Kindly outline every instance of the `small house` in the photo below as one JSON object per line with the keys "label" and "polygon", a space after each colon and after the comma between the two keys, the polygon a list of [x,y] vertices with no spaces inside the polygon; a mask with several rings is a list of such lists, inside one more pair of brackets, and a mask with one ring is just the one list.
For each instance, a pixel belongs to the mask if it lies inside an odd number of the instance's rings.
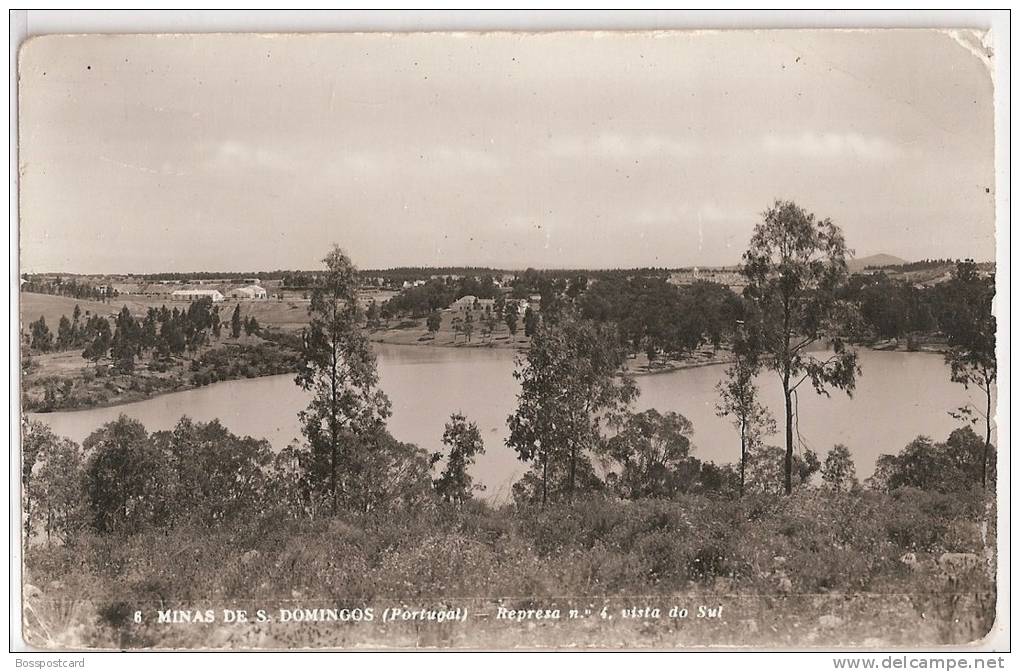
{"label": "small house", "polygon": [[268,295],[266,290],[260,286],[256,285],[248,285],[232,289],[228,292],[228,296],[233,299],[250,300],[265,300]]}
{"label": "small house", "polygon": [[451,307],[457,309],[473,308],[478,299],[473,295],[468,295],[461,297],[454,301]]}

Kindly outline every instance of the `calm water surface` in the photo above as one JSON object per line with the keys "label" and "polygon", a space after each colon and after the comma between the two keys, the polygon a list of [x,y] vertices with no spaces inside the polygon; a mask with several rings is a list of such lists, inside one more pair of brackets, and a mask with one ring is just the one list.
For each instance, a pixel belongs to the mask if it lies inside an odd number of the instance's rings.
{"label": "calm water surface", "polygon": [[[451,413],[458,410],[478,424],[486,444],[486,453],[478,458],[474,472],[476,480],[487,487],[486,496],[501,500],[524,469],[504,443],[507,433],[506,418],[513,410],[519,383],[512,378],[515,352],[507,350],[439,348],[374,344],[378,355],[381,385],[394,405],[389,427],[394,436],[432,451],[440,451],[443,428]],[[958,423],[946,412],[970,401],[983,408],[981,393],[950,382],[948,369],[939,354],[859,351],[862,370],[853,399],[834,391],[831,398],[817,396],[807,382],[801,387],[799,433],[805,445],[823,455],[834,443],[845,443],[854,455],[859,477],[871,475],[878,454],[897,452],[920,433],[942,441]],[[171,428],[183,414],[200,421],[218,418],[234,433],[268,439],[278,450],[301,436],[297,413],[307,404],[308,396],[294,384],[291,374],[226,382],[115,407],[31,415],[47,423],[59,434],[80,442],[94,430],[122,413],[141,421],[149,431]],[[710,366],[637,377],[641,392],[636,409],[654,408],[681,412],[694,423],[695,456],[718,462],[734,462],[740,453],[737,434],[727,419],[715,416],[716,384],[724,374],[724,366]],[[763,400],[780,419],[783,413],[781,388],[775,375],[759,377]],[[778,445],[783,441],[779,434],[771,440]]]}

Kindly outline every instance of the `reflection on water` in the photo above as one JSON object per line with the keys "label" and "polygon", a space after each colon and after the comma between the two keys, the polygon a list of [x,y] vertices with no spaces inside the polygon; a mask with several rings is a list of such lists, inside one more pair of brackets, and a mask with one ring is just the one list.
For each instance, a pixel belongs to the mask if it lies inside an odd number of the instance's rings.
{"label": "reflection on water", "polygon": [[[460,411],[480,426],[487,453],[479,457],[474,471],[476,480],[487,487],[486,496],[499,500],[509,495],[509,486],[525,469],[505,444],[507,416],[513,411],[518,385],[512,376],[515,352],[508,350],[377,345],[381,385],[393,404],[390,431],[400,440],[413,442],[430,451],[440,451],[444,424],[452,412]],[[878,454],[897,452],[919,433],[941,441],[959,424],[946,413],[969,401],[983,408],[979,391],[950,382],[948,369],[938,354],[859,351],[863,371],[852,399],[837,391],[829,398],[817,396],[807,382],[800,391],[798,433],[805,446],[822,456],[836,442],[849,446],[861,478],[871,475]],[[297,414],[307,403],[308,395],[296,386],[291,375],[226,382],[111,408],[31,415],[49,424],[56,433],[80,442],[99,426],[123,413],[140,420],[150,431],[172,427],[183,414],[202,421],[218,418],[235,433],[268,439],[278,450],[301,436]],[[727,419],[715,416],[716,384],[725,371],[723,366],[709,366],[637,378],[641,393],[636,405],[639,411],[648,408],[681,412],[694,423],[696,456],[719,462],[733,462],[740,452],[737,435]],[[763,401],[782,418],[782,391],[776,376],[764,374],[759,378]]]}

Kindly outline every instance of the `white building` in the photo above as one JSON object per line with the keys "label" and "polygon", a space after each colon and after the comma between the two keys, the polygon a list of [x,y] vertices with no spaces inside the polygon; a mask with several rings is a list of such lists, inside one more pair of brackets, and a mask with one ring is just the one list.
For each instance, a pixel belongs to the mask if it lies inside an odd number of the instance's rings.
{"label": "white building", "polygon": [[248,285],[233,289],[228,292],[228,296],[233,299],[252,300],[262,300],[266,299],[268,295],[266,290],[260,286],[256,285]]}
{"label": "white building", "polygon": [[480,299],[473,295],[467,295],[458,299],[451,304],[451,309],[487,309],[491,310],[495,304],[495,299],[484,298]]}
{"label": "white building", "polygon": [[224,301],[225,298],[222,293],[217,290],[197,289],[183,289],[172,292],[171,297],[173,300],[192,301],[204,298],[210,298],[215,303]]}

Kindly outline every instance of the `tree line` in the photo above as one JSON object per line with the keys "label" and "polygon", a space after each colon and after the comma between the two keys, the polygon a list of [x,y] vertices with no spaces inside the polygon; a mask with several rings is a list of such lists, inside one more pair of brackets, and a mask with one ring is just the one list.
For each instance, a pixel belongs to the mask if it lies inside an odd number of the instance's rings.
{"label": "tree line", "polygon": [[112,328],[107,317],[95,314],[87,315],[83,321],[80,307],[76,305],[71,317],[61,316],[55,338],[43,316],[29,325],[28,347],[37,353],[82,348],[82,357],[95,363],[108,357],[117,370],[127,373],[133,371],[137,359],[147,352],[156,360],[197,352],[200,347],[209,343],[210,336],[219,339],[225,328],[232,338],[239,338],[242,332],[250,336],[261,333],[261,328],[254,314],[242,319],[240,305],[236,306],[228,322],[221,321],[219,306],[214,305],[210,298],[204,297],[189,304],[186,309],[150,307],[143,318],[139,321],[125,305],[114,319]]}
{"label": "tree line", "polygon": [[[631,352],[644,352],[650,360],[682,357],[703,345],[730,346],[736,341],[751,304],[747,296],[718,283],[703,280],[683,285],[670,284],[665,274],[606,273],[594,283],[586,274],[558,277],[547,272],[530,269],[516,277],[506,292],[492,282],[491,277],[430,280],[423,285],[406,288],[382,305],[371,307],[370,320],[399,317],[439,319],[432,314],[449,308],[457,299],[467,295],[495,299],[496,321],[504,321],[503,308],[508,299],[526,299],[539,294],[543,311],[550,312],[565,304],[574,305],[586,319],[617,324]],[[908,349],[916,349],[922,337],[942,337],[954,331],[955,281],[923,286],[879,272],[872,274],[845,274],[831,289],[832,299],[855,309],[854,322],[845,324],[847,342],[860,343],[905,339]],[[976,277],[968,282],[982,281],[991,288],[993,279],[977,277],[976,267],[970,260],[957,263],[953,273],[966,264]]]}
{"label": "tree line", "polygon": [[111,288],[104,290],[90,283],[80,282],[73,278],[65,279],[59,276],[52,279],[36,276],[27,276],[22,279],[20,291],[26,292],[64,296],[83,300],[106,301],[117,296],[117,292]]}

